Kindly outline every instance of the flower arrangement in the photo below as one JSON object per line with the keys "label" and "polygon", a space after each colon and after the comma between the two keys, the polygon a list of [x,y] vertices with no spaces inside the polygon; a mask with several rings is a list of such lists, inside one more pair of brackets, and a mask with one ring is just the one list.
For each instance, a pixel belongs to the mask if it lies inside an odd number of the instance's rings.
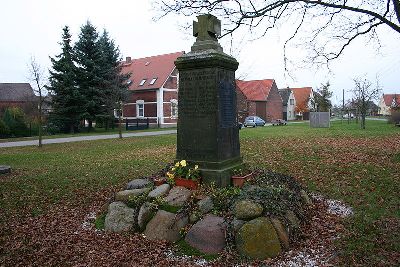
{"label": "flower arrangement", "polygon": [[187,160],[183,160],[176,162],[176,163],[166,174],[168,178],[168,180],[174,180],[177,178],[192,180],[197,181],[200,179],[200,173],[199,166],[195,164],[192,168],[186,161]]}

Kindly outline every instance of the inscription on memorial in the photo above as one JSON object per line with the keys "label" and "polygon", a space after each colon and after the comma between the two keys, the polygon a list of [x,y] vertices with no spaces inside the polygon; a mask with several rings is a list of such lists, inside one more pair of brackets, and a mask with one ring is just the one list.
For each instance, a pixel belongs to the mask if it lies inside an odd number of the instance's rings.
{"label": "inscription on memorial", "polygon": [[236,114],[235,110],[236,106],[236,101],[235,88],[232,82],[224,80],[219,83],[219,88],[220,122],[220,127],[223,128],[227,128],[234,127],[236,122]]}
{"label": "inscription on memorial", "polygon": [[186,116],[194,118],[204,118],[211,114],[216,113],[216,95],[213,89],[215,85],[216,76],[214,71],[211,69],[203,69],[201,70],[197,70],[185,71],[181,73],[180,82],[180,106],[179,108],[181,116]]}

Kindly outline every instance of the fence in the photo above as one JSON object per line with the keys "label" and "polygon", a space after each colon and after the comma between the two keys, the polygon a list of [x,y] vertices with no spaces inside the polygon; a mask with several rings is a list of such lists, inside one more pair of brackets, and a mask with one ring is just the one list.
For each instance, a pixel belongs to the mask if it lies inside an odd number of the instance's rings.
{"label": "fence", "polygon": [[135,130],[148,129],[149,127],[149,118],[144,118],[146,119],[125,119],[126,129],[127,130]]}

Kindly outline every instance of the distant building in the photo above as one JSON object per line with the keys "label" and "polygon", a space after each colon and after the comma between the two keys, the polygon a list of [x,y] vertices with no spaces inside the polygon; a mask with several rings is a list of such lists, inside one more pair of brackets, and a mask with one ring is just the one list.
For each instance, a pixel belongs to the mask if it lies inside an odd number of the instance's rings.
{"label": "distant building", "polygon": [[35,115],[37,112],[37,104],[38,99],[29,83],[0,83],[0,114],[2,114],[6,108],[11,107],[19,107],[24,110],[25,114],[30,115]]}
{"label": "distant building", "polygon": [[236,80],[237,102],[238,116],[239,121],[244,122],[245,117],[255,115],[269,122],[276,119],[282,119],[283,115],[283,108],[281,95],[280,95],[274,79],[265,79],[263,80],[258,80],[248,81]]}
{"label": "distant building", "polygon": [[301,88],[290,88],[291,92],[292,92],[289,98],[288,111],[291,114],[290,119],[288,116],[288,120],[297,119],[309,120],[309,113],[312,108],[312,100],[314,97],[314,95],[312,87],[303,87]]}
{"label": "distant building", "polygon": [[130,95],[123,108],[123,117],[128,118],[143,119],[148,118],[151,126],[169,127],[176,126],[178,114],[178,71],[175,67],[174,61],[179,57],[185,53],[183,51],[174,53],[135,59],[128,58],[123,62],[122,73],[131,73],[131,77],[128,81]]}
{"label": "distant building", "polygon": [[391,115],[391,110],[393,109],[400,108],[400,94],[383,94],[378,104],[378,110],[379,108],[378,114],[381,115]]}

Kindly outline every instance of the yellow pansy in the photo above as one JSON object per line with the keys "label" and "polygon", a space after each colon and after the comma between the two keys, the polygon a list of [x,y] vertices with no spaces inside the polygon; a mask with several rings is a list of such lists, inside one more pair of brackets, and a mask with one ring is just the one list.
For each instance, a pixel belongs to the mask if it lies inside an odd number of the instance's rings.
{"label": "yellow pansy", "polygon": [[166,174],[169,178],[173,178],[174,176],[172,173],[168,172]]}
{"label": "yellow pansy", "polygon": [[195,165],[194,169],[197,170],[199,166],[197,165]]}
{"label": "yellow pansy", "polygon": [[179,162],[176,162],[175,166],[178,167],[179,167]]}
{"label": "yellow pansy", "polygon": [[183,160],[180,162],[181,166],[186,167],[187,163],[186,164],[186,160]]}

